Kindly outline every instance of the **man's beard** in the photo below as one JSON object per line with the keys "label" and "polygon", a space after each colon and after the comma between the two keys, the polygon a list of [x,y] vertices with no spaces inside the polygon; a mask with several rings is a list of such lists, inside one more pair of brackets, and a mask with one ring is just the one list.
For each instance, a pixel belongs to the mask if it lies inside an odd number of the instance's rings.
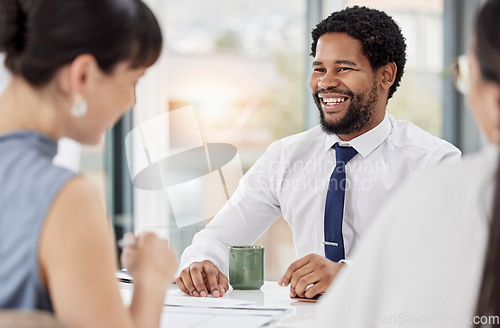
{"label": "man's beard", "polygon": [[347,111],[343,117],[333,122],[327,122],[322,107],[321,101],[319,97],[319,92],[312,94],[320,113],[320,121],[323,131],[328,134],[346,135],[360,131],[371,119],[375,106],[378,100],[376,80],[374,82],[371,90],[368,90],[361,94],[354,94],[351,90],[343,91],[332,89],[323,92],[325,93],[332,92],[339,94],[344,94],[349,97],[350,101]]}

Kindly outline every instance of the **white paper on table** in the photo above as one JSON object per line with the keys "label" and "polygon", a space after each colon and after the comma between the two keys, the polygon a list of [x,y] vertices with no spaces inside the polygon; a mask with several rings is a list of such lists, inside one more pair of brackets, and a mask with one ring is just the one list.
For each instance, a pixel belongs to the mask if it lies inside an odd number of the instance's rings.
{"label": "white paper on table", "polygon": [[[181,290],[168,290],[165,297],[160,328],[214,328],[227,327],[250,328],[257,328],[262,326],[276,323],[291,315],[296,310],[292,307],[285,308],[281,307],[276,308],[261,306],[254,306],[255,302],[235,299],[223,297],[215,298],[210,295],[206,297],[194,297],[185,295]],[[121,284],[120,293],[125,304],[130,304],[133,292],[133,284]]]}
{"label": "white paper on table", "polygon": [[227,327],[250,328],[257,328],[264,325],[270,321],[270,317],[248,316],[232,316],[205,314],[198,314],[196,313],[187,315],[182,313],[171,313],[167,311],[163,311],[160,326],[162,328],[216,328]]}
{"label": "white paper on table", "polygon": [[203,325],[206,321],[210,319],[211,315],[188,315],[181,313],[169,313],[164,311],[161,316],[160,327],[171,328],[191,328]]}
{"label": "white paper on table", "polygon": [[250,328],[256,328],[278,322],[294,312],[294,308],[277,308],[255,307],[236,307],[232,308],[206,307],[195,307],[173,306],[166,305],[163,310],[160,327],[171,328],[214,328],[227,327]]}
{"label": "white paper on table", "polygon": [[182,291],[178,290],[168,290],[163,304],[168,305],[184,306],[195,307],[225,307],[246,306],[251,305],[256,303],[254,302],[227,298],[223,297],[215,298],[210,294],[205,297],[196,297],[185,295]]}
{"label": "white paper on table", "polygon": [[[248,306],[256,303],[243,300],[231,299],[223,297],[215,298],[210,295],[206,297],[194,297],[185,295],[182,291],[174,290],[168,290],[165,297],[164,304],[167,305],[194,307],[227,307]],[[129,305],[131,302],[133,293],[133,289],[132,287],[128,289],[120,288],[121,297],[125,305]]]}

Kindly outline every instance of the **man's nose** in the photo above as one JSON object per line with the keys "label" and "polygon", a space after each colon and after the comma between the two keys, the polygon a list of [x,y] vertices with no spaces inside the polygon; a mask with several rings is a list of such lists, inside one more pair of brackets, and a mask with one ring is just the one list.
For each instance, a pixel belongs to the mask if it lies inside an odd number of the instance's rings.
{"label": "man's nose", "polygon": [[324,77],[319,79],[317,84],[320,89],[324,89],[335,88],[339,86],[340,85],[340,81],[338,79],[331,76],[324,76]]}

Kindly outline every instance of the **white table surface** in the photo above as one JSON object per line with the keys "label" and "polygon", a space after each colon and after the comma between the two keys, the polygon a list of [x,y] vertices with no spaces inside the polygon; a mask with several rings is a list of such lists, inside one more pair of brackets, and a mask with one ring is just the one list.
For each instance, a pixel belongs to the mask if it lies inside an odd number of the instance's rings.
{"label": "white table surface", "polygon": [[[260,290],[234,290],[231,288],[221,300],[240,300],[252,302],[253,306],[261,306],[273,308],[291,307],[295,310],[293,314],[271,327],[280,328],[313,327],[312,322],[315,316],[316,303],[298,301],[292,300],[289,296],[289,287],[281,287],[276,282],[266,281]],[[133,290],[133,285],[126,283],[119,283],[120,290],[122,291],[122,296],[126,295],[126,290]],[[176,285],[172,285],[169,289],[167,293],[171,295],[174,293],[183,294]],[[123,297],[126,304],[127,302],[127,297]],[[197,300],[193,297],[193,303],[196,303]],[[166,298],[168,301],[168,294]],[[214,299],[209,301],[216,301]]]}

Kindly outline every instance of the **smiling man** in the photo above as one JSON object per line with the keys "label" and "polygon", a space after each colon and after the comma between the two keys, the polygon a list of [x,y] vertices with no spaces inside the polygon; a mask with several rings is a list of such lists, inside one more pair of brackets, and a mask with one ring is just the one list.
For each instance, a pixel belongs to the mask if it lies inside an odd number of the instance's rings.
{"label": "smiling man", "polygon": [[450,144],[426,132],[409,122],[396,120],[386,112],[386,104],[399,86],[406,60],[404,39],[397,24],[383,12],[363,7],[352,7],[334,13],[318,24],[312,32],[313,72],[310,79],[310,87],[321,117],[321,124],[305,132],[275,141],[245,175],[235,193],[213,220],[193,238],[193,244],[184,251],[181,260],[181,271],[176,281],[180,289],[191,296],[222,296],[228,289],[228,246],[253,244],[281,214],[292,228],[295,248],[299,259],[291,264],[278,283],[290,287],[290,295],[311,298],[327,289],[371,224],[381,206],[407,177],[417,170],[443,162],[460,160],[461,152]]}

